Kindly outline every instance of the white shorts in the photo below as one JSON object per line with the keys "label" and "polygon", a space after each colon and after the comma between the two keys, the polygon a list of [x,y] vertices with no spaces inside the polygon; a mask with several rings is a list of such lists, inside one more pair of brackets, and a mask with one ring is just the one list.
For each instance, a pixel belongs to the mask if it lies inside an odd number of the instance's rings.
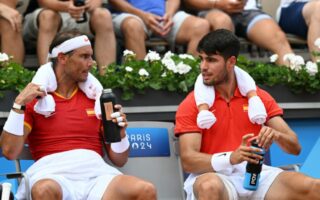
{"label": "white shorts", "polygon": [[[93,151],[82,149],[78,149],[59,153],[57,153],[43,157],[33,164],[26,172],[26,173],[29,178],[29,191],[31,191],[32,186],[38,181],[44,179],[53,179],[61,186],[63,193],[63,200],[92,200],[101,199],[107,187],[114,177],[122,174],[119,170],[107,164],[100,155]],[[23,179],[17,191],[16,197],[18,200],[26,198],[25,183]]]}
{"label": "white shorts", "polygon": [[[135,15],[128,13],[122,13],[120,14],[112,14],[112,19],[115,32],[118,37],[123,38],[122,32],[121,29],[121,25],[124,20],[129,17],[134,17],[138,19],[141,22],[147,36],[151,38],[152,34],[151,30],[147,28],[142,19]],[[186,18],[190,16],[190,15],[183,11],[178,11],[173,17],[173,22],[174,24],[170,32],[165,36],[164,37],[170,44],[174,44],[175,43],[175,39],[178,32],[179,31],[182,24],[186,19]]]}
{"label": "white shorts", "polygon": [[[243,188],[243,184],[245,171],[246,162],[234,166],[234,169],[231,175],[227,176],[222,174],[217,174],[224,184],[229,196],[229,200],[242,200],[246,199],[263,200],[265,196],[271,185],[275,179],[283,170],[278,168],[265,165],[263,165],[261,175],[260,173],[259,188],[255,191],[250,191]],[[203,174],[190,174],[186,180],[184,184],[184,189],[187,195],[187,200],[194,200],[196,199],[193,192],[193,185],[197,178]]]}
{"label": "white shorts", "polygon": [[[38,9],[26,15],[24,20],[23,29],[23,38],[29,48],[35,48],[36,46],[38,34],[39,27],[38,26],[38,17],[40,13],[40,12],[44,10],[44,8],[38,8]],[[77,23],[74,18],[71,17],[69,13],[65,12],[61,12],[59,13],[60,15],[62,20],[62,24],[58,32],[58,33],[71,30],[73,29],[77,29],[81,32],[89,36],[89,37],[93,37],[93,33],[91,31],[89,23],[90,19],[90,15],[88,13],[87,16],[87,22],[81,23]]]}

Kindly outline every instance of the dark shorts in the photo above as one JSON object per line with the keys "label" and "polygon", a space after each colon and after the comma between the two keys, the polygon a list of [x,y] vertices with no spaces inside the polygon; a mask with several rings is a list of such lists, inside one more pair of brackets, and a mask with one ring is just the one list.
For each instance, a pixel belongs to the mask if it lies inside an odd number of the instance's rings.
{"label": "dark shorts", "polygon": [[302,10],[304,6],[307,2],[292,2],[288,7],[284,8],[281,9],[281,13],[279,23],[280,27],[282,28],[284,32],[289,33],[305,38],[307,38],[308,27],[306,23],[302,14]]}
{"label": "dark shorts", "polygon": [[[263,19],[271,19],[273,18],[269,15],[260,10],[245,10],[241,13],[239,13],[230,15],[230,16],[232,19],[235,29],[235,34],[240,37],[247,38],[247,34],[248,32],[255,23]],[[198,15],[198,16],[203,18],[211,11],[218,10],[216,9],[211,9],[213,10],[208,10],[199,12]]]}
{"label": "dark shorts", "polygon": [[251,27],[257,22],[262,19],[271,19],[271,17],[262,11],[260,10],[245,10],[241,13],[235,14],[230,15],[233,21],[235,27],[235,31],[236,35],[245,38],[247,38],[247,34]]}

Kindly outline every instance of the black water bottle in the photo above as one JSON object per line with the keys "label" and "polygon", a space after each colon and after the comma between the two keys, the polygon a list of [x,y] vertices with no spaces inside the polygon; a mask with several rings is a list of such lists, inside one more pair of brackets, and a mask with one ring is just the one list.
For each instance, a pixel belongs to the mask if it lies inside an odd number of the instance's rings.
{"label": "black water bottle", "polygon": [[116,103],[116,97],[114,93],[113,94],[112,89],[104,89],[102,94],[100,98],[100,103],[102,115],[102,120],[104,132],[105,142],[109,143],[120,142],[121,140],[120,132],[120,128],[117,124],[112,121],[111,114],[118,111],[118,110],[113,107]]}
{"label": "black water bottle", "polygon": [[[73,0],[74,6],[78,7],[86,5],[85,4],[85,0]],[[75,21],[78,23],[83,23],[87,21],[87,19],[86,12],[84,12],[81,18]]]}
{"label": "black water bottle", "polygon": [[[264,159],[262,159],[264,158],[260,159],[258,164],[250,163],[248,162],[246,166],[246,170],[244,180],[243,186],[245,189],[254,191],[257,190],[258,186],[259,186],[260,172],[261,172]],[[260,153],[256,152],[255,152],[263,157],[265,153],[264,149],[258,146],[258,144],[256,140],[252,140],[254,141],[251,141],[251,147],[256,148],[258,148],[262,150]]]}

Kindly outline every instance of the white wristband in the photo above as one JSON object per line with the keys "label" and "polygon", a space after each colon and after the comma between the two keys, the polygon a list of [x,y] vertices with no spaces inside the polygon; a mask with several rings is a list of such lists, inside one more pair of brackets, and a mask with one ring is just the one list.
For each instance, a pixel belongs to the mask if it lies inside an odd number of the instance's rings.
{"label": "white wristband", "polygon": [[111,149],[116,153],[122,153],[126,151],[129,147],[130,145],[127,135],[123,138],[122,138],[120,142],[112,143],[111,144]]}
{"label": "white wristband", "polygon": [[24,113],[22,114],[16,112],[12,110],[11,110],[7,120],[3,128],[3,130],[4,130],[9,133],[15,135],[19,136],[23,136],[24,134]]}
{"label": "white wristband", "polygon": [[217,153],[212,155],[211,160],[211,165],[213,169],[213,170],[217,172],[225,175],[229,175],[231,174],[233,170],[233,166],[230,162],[230,157],[232,152],[220,152],[222,153]]}

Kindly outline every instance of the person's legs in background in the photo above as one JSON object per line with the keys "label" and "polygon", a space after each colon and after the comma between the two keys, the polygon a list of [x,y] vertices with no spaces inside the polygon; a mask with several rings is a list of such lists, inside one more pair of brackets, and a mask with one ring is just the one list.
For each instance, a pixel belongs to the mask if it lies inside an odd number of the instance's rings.
{"label": "person's legs in background", "polygon": [[[198,42],[205,34],[209,32],[210,28],[209,23],[205,20],[198,17],[192,16],[180,11],[181,12],[176,13],[172,20],[174,24],[170,32],[163,37],[171,43],[187,44],[187,53],[195,55]],[[151,32],[148,32],[147,27],[144,25],[142,20],[135,16],[130,14],[124,13],[113,17],[113,21],[116,33],[119,37],[124,39],[125,43],[125,48],[132,51],[136,54],[137,59],[143,59],[146,54],[145,39],[151,35]]]}
{"label": "person's legs in background", "polygon": [[286,64],[283,59],[284,55],[288,54],[289,53],[293,53],[293,52],[287,39],[285,34],[278,25],[272,18],[267,17],[263,17],[268,15],[264,14],[261,14],[257,15],[251,20],[249,22],[246,29],[247,38],[254,43],[259,46],[268,50],[269,50],[275,54],[278,54],[279,58],[277,61],[277,64],[285,65]]}
{"label": "person's legs in background", "polygon": [[94,46],[95,58],[97,62],[99,71],[99,72],[102,76],[105,72],[106,67],[110,64],[115,62],[116,58],[116,46],[115,35],[112,22],[112,18],[110,12],[106,9],[102,8],[98,8],[93,10],[90,14],[90,27],[92,31],[94,34],[95,42]]}
{"label": "person's legs in background", "polygon": [[37,45],[37,49],[38,61],[40,65],[42,65],[48,62],[48,54],[50,45],[53,39],[56,35],[61,25],[62,21],[61,17],[59,13],[52,10],[47,9],[43,9],[39,14],[37,18],[38,20],[38,28],[39,26],[38,32]]}
{"label": "person's legs in background", "polygon": [[312,60],[315,61],[319,60],[320,59],[319,55],[318,57],[314,57],[312,54],[312,52],[319,52],[320,50],[314,43],[318,37],[319,39],[320,37],[320,11],[319,13],[320,7],[320,1],[309,1],[303,8],[302,13],[308,27],[308,33],[307,38],[309,50],[311,54]]}
{"label": "person's legs in background", "polygon": [[198,54],[196,49],[198,44],[198,43],[202,37],[210,31],[210,25],[208,21],[204,19],[195,16],[189,15],[181,11],[177,13],[176,13],[173,20],[174,21],[174,25],[171,31],[168,35],[168,40],[171,42],[175,42],[178,44],[187,44],[187,53],[194,55]]}
{"label": "person's legs in background", "polygon": [[[210,25],[210,29],[213,30],[222,29],[226,29],[234,32],[234,26],[231,18],[229,15],[222,11],[217,9],[213,9],[209,11],[203,11],[203,17],[209,21]],[[201,15],[202,11],[201,13],[200,11],[200,17]]]}
{"label": "person's legs in background", "polygon": [[[0,23],[1,45],[1,52],[3,52],[11,56],[13,56],[13,60],[21,64],[23,63],[25,50],[24,52],[24,46],[22,36],[22,16],[16,10],[15,16],[11,17],[13,18],[12,24],[6,19],[3,17],[0,18]],[[2,12],[9,12],[11,9],[6,8],[6,5],[11,8],[14,12],[15,11],[15,7],[17,2],[17,0],[4,0],[6,1],[1,1],[4,5],[4,11]],[[13,28],[13,24],[15,24],[15,28]]]}
{"label": "person's legs in background", "polygon": [[230,30],[235,32],[238,36],[246,38],[261,47],[269,50],[274,53],[279,55],[278,64],[286,64],[282,59],[284,55],[288,53],[293,53],[289,43],[286,38],[286,36],[274,20],[270,17],[261,13],[254,14],[252,15],[247,13],[251,11],[244,11],[245,14],[236,14],[232,15],[232,19],[227,13],[216,9],[212,9],[211,11],[200,12],[200,16],[201,16],[208,20],[210,24],[211,30],[221,29],[221,28]]}
{"label": "person's legs in background", "polygon": [[115,17],[114,18],[114,24],[116,31],[116,32],[119,37],[120,38],[124,40],[124,44],[125,48],[132,51],[136,54],[136,58],[140,60],[145,58],[146,52],[145,40],[147,37],[146,32],[146,28],[141,19],[133,15],[129,14],[121,14]]}

